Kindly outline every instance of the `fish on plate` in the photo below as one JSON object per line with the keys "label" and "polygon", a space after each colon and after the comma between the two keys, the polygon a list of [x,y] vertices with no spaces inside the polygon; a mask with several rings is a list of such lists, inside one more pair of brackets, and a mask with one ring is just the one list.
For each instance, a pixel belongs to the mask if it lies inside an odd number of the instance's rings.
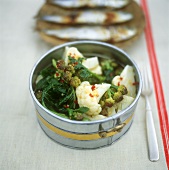
{"label": "fish on plate", "polygon": [[89,40],[95,40],[109,42],[113,43],[122,41],[127,40],[133,37],[137,34],[137,30],[135,27],[123,26],[81,26],[71,27],[73,26],[66,27],[58,26],[57,28],[53,29],[45,29],[40,31],[42,32],[49,36],[54,36],[55,38],[69,40],[84,40],[82,39]]}
{"label": "fish on plate", "polygon": [[64,8],[75,8],[88,7],[90,8],[101,7],[117,8],[116,9],[122,8],[129,4],[132,1],[130,0],[48,0],[47,2]]}
{"label": "fish on plate", "polygon": [[76,12],[72,12],[71,14],[67,15],[63,15],[59,14],[55,15],[44,15],[39,17],[40,20],[44,20],[44,21],[56,23],[63,24],[99,24],[103,25],[114,24],[123,23],[131,20],[132,18],[133,20],[133,16],[131,13],[120,11],[111,11],[93,10],[83,10]]}

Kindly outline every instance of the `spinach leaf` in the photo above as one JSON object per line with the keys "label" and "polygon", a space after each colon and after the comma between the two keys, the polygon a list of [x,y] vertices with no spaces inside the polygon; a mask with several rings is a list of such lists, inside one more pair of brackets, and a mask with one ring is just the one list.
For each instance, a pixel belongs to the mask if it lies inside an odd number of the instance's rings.
{"label": "spinach leaf", "polygon": [[77,109],[74,110],[77,112],[81,113],[85,113],[90,110],[89,109],[88,107],[81,107]]}
{"label": "spinach leaf", "polygon": [[[69,89],[68,89],[66,97],[60,100],[59,105],[61,105],[67,102],[71,103],[70,104],[69,107],[71,105],[74,109],[75,102],[74,104],[75,98],[75,92],[73,87],[71,85]],[[73,102],[73,106],[72,104]]]}
{"label": "spinach leaf", "polygon": [[[51,85],[52,79],[52,77],[50,76],[46,76],[48,77],[43,78],[36,84],[35,91],[45,89],[50,83]],[[53,84],[53,83],[52,82],[52,84]]]}
{"label": "spinach leaf", "polygon": [[68,106],[73,109],[75,109],[75,105],[76,97],[75,91],[73,87],[68,85],[68,84],[60,82],[60,81],[52,77],[51,77],[44,79],[44,81],[42,82],[42,86],[40,86],[42,89],[42,95],[41,100],[42,105],[52,111],[57,112],[68,113],[66,106]]}
{"label": "spinach leaf", "polygon": [[46,68],[42,70],[41,69],[40,76],[41,74],[44,78],[49,76],[53,76],[54,72],[55,74],[56,69],[54,67],[50,66]]}

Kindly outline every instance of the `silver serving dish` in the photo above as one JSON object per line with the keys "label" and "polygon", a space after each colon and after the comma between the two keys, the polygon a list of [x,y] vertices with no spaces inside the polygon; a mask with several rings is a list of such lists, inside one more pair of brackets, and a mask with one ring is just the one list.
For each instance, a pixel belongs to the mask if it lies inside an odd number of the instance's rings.
{"label": "silver serving dish", "polygon": [[[126,133],[129,129],[133,121],[135,108],[136,108],[141,92],[142,85],[141,76],[137,66],[133,60],[122,50],[112,45],[106,43],[94,41],[76,41],[57,46],[52,49],[45,54],[38,60],[34,66],[30,75],[30,80],[29,84],[30,92],[32,96],[36,110],[37,117],[40,125],[46,134],[55,141],[63,145],[74,148],[83,149],[92,149],[110,145],[116,141]],[[45,67],[51,63],[52,58],[60,59],[62,55],[66,46],[70,46],[77,47],[80,52],[82,52],[85,57],[91,56],[95,56],[107,58],[111,58],[112,56],[120,62],[125,64],[128,64],[134,67],[136,78],[137,83],[138,81],[137,90],[137,95],[135,99],[131,105],[127,108],[116,114],[111,117],[102,120],[92,121],[75,121],[66,119],[58,116],[53,113],[42,106],[36,98],[34,94],[35,81],[40,71]]]}

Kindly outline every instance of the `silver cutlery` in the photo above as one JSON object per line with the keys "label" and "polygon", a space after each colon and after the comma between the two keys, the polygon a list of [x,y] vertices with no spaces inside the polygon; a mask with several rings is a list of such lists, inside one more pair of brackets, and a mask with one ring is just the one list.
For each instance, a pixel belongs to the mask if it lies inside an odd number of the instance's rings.
{"label": "silver cutlery", "polygon": [[150,161],[152,161],[154,162],[159,160],[159,152],[157,140],[156,133],[154,125],[154,123],[153,119],[151,106],[149,101],[149,97],[152,93],[152,89],[151,85],[147,68],[144,67],[144,69],[142,73],[143,83],[142,95],[144,96],[146,104],[146,118],[147,134],[148,143],[149,157]]}

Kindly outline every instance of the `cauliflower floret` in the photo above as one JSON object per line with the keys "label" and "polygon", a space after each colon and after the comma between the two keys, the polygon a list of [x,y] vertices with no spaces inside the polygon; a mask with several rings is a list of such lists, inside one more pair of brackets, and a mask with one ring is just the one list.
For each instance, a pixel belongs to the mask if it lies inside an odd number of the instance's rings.
{"label": "cauliflower floret", "polygon": [[125,85],[128,91],[127,95],[132,97],[136,97],[136,86],[134,85],[135,81],[135,74],[132,66],[126,65],[122,72],[121,72],[120,76],[115,76],[112,81],[112,85],[113,84],[117,86],[121,85]]}
{"label": "cauliflower floret", "polygon": [[68,56],[69,58],[69,56],[76,59],[77,60],[79,58],[84,58],[84,56],[76,49],[78,48],[72,47],[65,47],[65,50],[62,58],[64,59],[65,63],[65,65],[68,65],[69,60]]}
{"label": "cauliflower floret", "polygon": [[99,114],[100,113],[102,109],[100,104],[98,104],[100,99],[103,95],[108,89],[108,88],[112,85],[104,83],[102,84],[89,85],[91,84],[87,81],[83,81],[76,89],[76,94],[79,106],[82,107],[82,106],[90,108],[89,109],[89,110],[86,114],[90,116],[94,116]]}

